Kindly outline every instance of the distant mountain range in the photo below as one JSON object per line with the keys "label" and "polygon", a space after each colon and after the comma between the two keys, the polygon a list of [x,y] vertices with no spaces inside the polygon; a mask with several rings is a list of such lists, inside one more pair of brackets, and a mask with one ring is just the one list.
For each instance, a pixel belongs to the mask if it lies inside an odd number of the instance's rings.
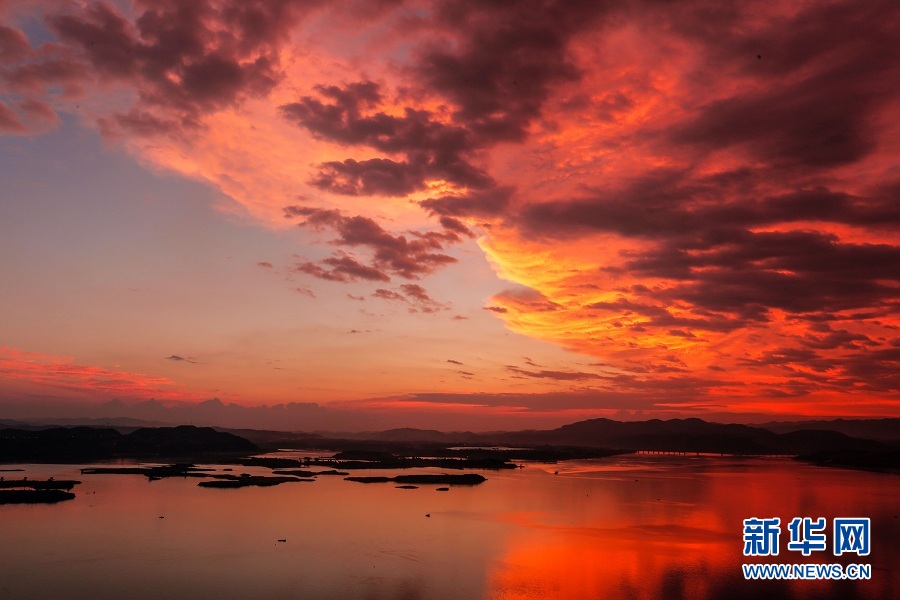
{"label": "distant mountain range", "polygon": [[851,419],[817,420],[782,422],[770,422],[761,424],[756,426],[778,433],[786,433],[794,431],[815,429],[822,430],[836,431],[849,436],[886,441],[893,441],[900,440],[900,419],[894,418],[883,418],[881,419]]}
{"label": "distant mountain range", "polygon": [[[376,432],[350,433],[335,433],[319,432],[319,438],[311,438],[307,435],[294,441],[311,446],[324,439],[372,440],[390,443],[424,443],[521,447],[552,446],[595,448],[636,451],[699,452],[737,454],[805,454],[826,449],[865,451],[881,448],[881,443],[872,439],[851,436],[822,427],[816,429],[790,428],[785,433],[777,433],[766,428],[743,425],[711,423],[697,418],[627,422],[600,418],[582,421],[550,430],[529,430],[510,432],[475,433],[471,432],[446,432],[405,428]],[[246,432],[248,438],[264,445],[265,441]],[[866,426],[859,424],[856,429],[862,430]],[[900,426],[900,419],[894,419],[895,424]]]}
{"label": "distant mountain range", "polygon": [[139,419],[127,417],[118,417],[114,418],[48,418],[17,420],[0,419],[0,428],[11,428],[27,430],[37,430],[60,427],[101,427],[114,428],[120,431],[127,429],[133,430],[144,427],[173,427],[178,424],[164,422]]}
{"label": "distant mountain range", "polygon": [[[679,438],[690,439],[694,444],[703,437],[724,437],[736,440],[750,440],[764,447],[779,443],[769,433],[782,434],[805,431],[837,432],[849,437],[883,441],[900,441],[900,418],[813,420],[805,421],[771,422],[755,425],[724,424],[704,421],[698,418],[638,421],[621,421],[599,418],[577,422],[551,430],[500,431],[492,432],[448,432],[431,429],[401,428],[378,431],[348,432],[323,431],[301,432],[214,427],[220,431],[228,431],[240,436],[266,443],[316,439],[376,440],[390,442],[422,442],[471,444],[492,442],[507,443],[584,445],[590,447],[616,445],[648,449],[664,438],[668,445],[677,444]],[[0,428],[36,430],[58,427],[108,427],[123,432],[152,427],[173,427],[175,424],[125,417],[112,418],[75,418],[11,420],[0,419]]]}
{"label": "distant mountain range", "polygon": [[252,451],[257,445],[263,449],[298,448],[341,449],[379,446],[386,449],[406,447],[496,446],[520,448],[559,448],[606,449],[619,452],[641,451],[762,455],[799,455],[824,464],[855,466],[875,465],[894,469],[900,459],[900,419],[847,420],[769,423],[764,426],[712,423],[697,418],[625,422],[598,418],[574,423],[550,430],[483,432],[451,432],[406,428],[356,433],[317,432],[311,433],[245,429],[201,428],[189,426],[153,428],[135,419],[99,419],[112,427],[52,427],[47,424],[0,421],[0,440],[0,460],[26,459],[39,450],[22,451],[27,447],[46,447],[48,455],[73,453],[71,458],[90,457],[191,454],[206,451]]}

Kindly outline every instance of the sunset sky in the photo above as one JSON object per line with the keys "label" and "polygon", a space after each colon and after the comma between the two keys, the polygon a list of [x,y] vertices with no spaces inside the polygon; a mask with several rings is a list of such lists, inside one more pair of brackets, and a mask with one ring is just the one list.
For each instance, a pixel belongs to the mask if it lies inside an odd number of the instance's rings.
{"label": "sunset sky", "polygon": [[356,429],[408,426],[454,429],[549,427],[590,417],[633,419],[687,417],[743,422],[816,417],[900,417],[900,9],[895,0],[733,2],[628,0],[604,2],[201,1],[35,2],[0,0],[0,418],[120,416],[300,429]]}

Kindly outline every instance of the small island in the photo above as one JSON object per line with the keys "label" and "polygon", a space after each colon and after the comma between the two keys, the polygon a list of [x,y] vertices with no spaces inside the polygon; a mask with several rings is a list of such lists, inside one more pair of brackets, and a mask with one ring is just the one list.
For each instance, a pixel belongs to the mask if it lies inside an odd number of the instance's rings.
{"label": "small island", "polygon": [[423,474],[401,475],[393,477],[371,476],[357,476],[345,477],[345,480],[363,483],[374,483],[393,482],[401,484],[410,484],[459,485],[472,486],[480,484],[487,480],[483,475],[472,473],[465,474]]}
{"label": "small island", "polygon": [[29,480],[25,478],[13,480],[6,480],[0,476],[0,504],[39,504],[54,503],[75,498],[75,494],[69,491],[82,482],[73,480],[55,480],[51,477],[47,480]]}
{"label": "small island", "polygon": [[75,498],[75,494],[70,492],[54,489],[21,489],[7,490],[0,490],[0,505],[7,504],[50,504]]}
{"label": "small island", "polygon": [[214,480],[208,481],[203,481],[198,483],[199,487],[230,489],[246,487],[268,487],[291,482],[312,482],[316,480],[312,479],[283,476],[252,476],[248,474],[241,474],[240,476],[228,475],[216,475]]}

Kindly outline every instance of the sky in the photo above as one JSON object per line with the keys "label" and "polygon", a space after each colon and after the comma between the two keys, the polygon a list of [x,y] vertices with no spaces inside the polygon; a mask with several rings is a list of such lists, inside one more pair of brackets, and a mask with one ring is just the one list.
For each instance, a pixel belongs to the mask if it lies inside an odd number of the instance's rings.
{"label": "sky", "polygon": [[532,1],[491,2],[138,0],[110,2],[0,0],[0,418],[131,416],[162,421],[312,430],[417,427],[476,430],[551,427],[595,416],[625,419],[698,417],[732,423],[827,417],[900,417],[900,10],[894,1],[747,2],[628,0],[604,2]]}

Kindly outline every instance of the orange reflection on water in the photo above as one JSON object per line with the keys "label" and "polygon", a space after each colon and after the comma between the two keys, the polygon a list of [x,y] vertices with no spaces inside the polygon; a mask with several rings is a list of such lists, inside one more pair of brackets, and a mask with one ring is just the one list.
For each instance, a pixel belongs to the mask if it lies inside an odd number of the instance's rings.
{"label": "orange reflection on water", "polygon": [[649,526],[632,528],[570,527],[544,528],[539,535],[523,535],[514,540],[503,558],[495,562],[496,568],[492,576],[491,587],[496,591],[489,597],[506,600],[519,600],[551,597],[564,599],[603,598],[664,598],[675,582],[683,598],[704,598],[710,596],[711,573],[717,567],[708,563],[728,554],[728,540],[722,535],[690,527]]}
{"label": "orange reflection on water", "polygon": [[[876,487],[871,487],[872,475],[799,466],[791,461],[769,461],[764,472],[754,472],[756,462],[706,458],[683,462],[679,467],[654,469],[635,464],[633,469],[607,468],[596,463],[593,471],[581,467],[558,476],[572,481],[552,487],[557,505],[566,508],[564,513],[519,512],[505,517],[515,528],[501,556],[492,562],[488,585],[491,600],[615,598],[653,599],[657,598],[710,599],[742,597],[795,598],[888,598],[900,583],[894,565],[897,557],[898,519],[891,513],[898,497],[898,483],[894,476],[875,477]],[[795,516],[826,517],[871,516],[873,546],[881,549],[867,557],[833,557],[830,536],[828,550],[806,558],[800,553],[787,550],[787,523]],[[871,581],[744,581],[740,564],[757,563],[871,563],[874,575]],[[748,517],[781,517],[782,527],[779,557],[743,557],[742,520]],[[855,480],[863,477],[869,479],[864,496]]]}

